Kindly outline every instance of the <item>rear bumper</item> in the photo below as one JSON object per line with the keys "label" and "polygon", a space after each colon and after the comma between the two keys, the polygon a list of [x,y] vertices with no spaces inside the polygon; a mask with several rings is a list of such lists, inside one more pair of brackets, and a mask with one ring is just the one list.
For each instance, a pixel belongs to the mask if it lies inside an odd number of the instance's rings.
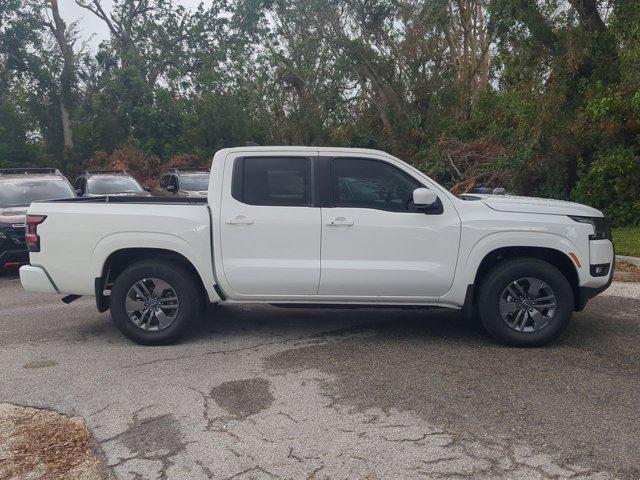
{"label": "rear bumper", "polygon": [[28,291],[40,293],[59,293],[55,285],[48,275],[45,270],[39,267],[27,265],[20,268],[20,278],[23,288]]}

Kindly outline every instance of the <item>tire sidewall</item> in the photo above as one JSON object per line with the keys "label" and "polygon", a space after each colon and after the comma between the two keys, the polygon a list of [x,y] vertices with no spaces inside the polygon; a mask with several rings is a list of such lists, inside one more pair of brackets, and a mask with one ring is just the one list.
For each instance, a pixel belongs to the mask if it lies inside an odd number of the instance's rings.
{"label": "tire sidewall", "polygon": [[[198,306],[200,302],[197,293],[197,287],[190,274],[181,266],[172,262],[140,262],[129,267],[116,279],[110,295],[110,309],[112,318],[117,327],[126,337],[139,344],[146,345],[163,345],[173,343],[184,335],[198,314]],[[127,315],[125,302],[128,291],[135,283],[144,278],[157,278],[165,281],[173,288],[177,295],[180,307],[175,320],[169,327],[160,331],[146,331],[133,324]]]}
{"label": "tire sidewall", "polygon": [[[480,290],[480,296],[478,304],[481,320],[484,326],[493,337],[511,346],[541,346],[553,340],[564,331],[572,315],[574,301],[573,294],[570,284],[561,272],[552,265],[541,260],[531,258],[529,259],[507,260],[495,267],[487,276]],[[510,282],[527,277],[537,278],[548,284],[555,293],[557,305],[552,323],[538,332],[518,332],[508,326],[502,318],[499,308],[499,300],[504,290]]]}

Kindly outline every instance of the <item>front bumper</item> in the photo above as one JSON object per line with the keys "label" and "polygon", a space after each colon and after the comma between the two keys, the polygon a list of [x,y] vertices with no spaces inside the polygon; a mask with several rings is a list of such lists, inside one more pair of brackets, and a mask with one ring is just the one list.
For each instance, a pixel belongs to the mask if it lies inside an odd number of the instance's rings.
{"label": "front bumper", "polygon": [[59,293],[55,285],[48,275],[45,270],[40,267],[27,265],[20,268],[20,277],[21,283],[24,289],[31,292],[42,293]]}
{"label": "front bumper", "polygon": [[582,311],[585,307],[588,301],[592,298],[596,296],[604,291],[609,288],[613,280],[614,273],[615,267],[615,256],[611,262],[608,277],[605,284],[598,287],[580,286],[578,290],[575,307],[576,311]]}

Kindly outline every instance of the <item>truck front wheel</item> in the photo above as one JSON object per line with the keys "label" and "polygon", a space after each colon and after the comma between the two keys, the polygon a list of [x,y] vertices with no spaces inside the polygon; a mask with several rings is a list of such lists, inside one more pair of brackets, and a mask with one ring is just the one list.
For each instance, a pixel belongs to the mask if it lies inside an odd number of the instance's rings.
{"label": "truck front wheel", "polygon": [[500,342],[514,346],[526,347],[541,346],[555,339],[566,327],[571,317],[574,304],[573,292],[569,283],[563,274],[551,264],[536,258],[518,258],[501,261],[486,275],[479,289],[478,309],[482,323],[489,333]]}
{"label": "truck front wheel", "polygon": [[155,261],[145,260],[132,265],[122,272],[115,281],[110,296],[110,311],[117,328],[128,338],[141,345],[163,345],[173,343],[181,338],[200,312],[199,288],[191,273],[178,263],[167,261]]}

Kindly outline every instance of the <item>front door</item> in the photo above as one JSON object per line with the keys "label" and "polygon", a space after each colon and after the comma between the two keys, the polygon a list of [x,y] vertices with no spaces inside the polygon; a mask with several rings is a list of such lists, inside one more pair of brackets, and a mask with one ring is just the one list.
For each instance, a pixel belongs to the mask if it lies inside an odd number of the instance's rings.
{"label": "front door", "polygon": [[380,158],[331,158],[332,207],[322,208],[322,269],[319,295],[377,298],[386,297],[436,298],[447,292],[452,284],[457,260],[460,231],[460,220],[447,198],[441,198],[435,208],[428,212],[419,212],[413,204],[412,193],[415,188],[427,186],[399,167]]}
{"label": "front door", "polygon": [[312,158],[307,154],[271,155],[267,153],[253,156],[228,157],[225,164],[225,185],[231,185],[231,193],[222,195],[221,216],[221,250],[224,276],[231,288],[238,294],[263,296],[276,295],[317,295],[320,275],[320,253],[321,213],[320,208],[312,206]]}

